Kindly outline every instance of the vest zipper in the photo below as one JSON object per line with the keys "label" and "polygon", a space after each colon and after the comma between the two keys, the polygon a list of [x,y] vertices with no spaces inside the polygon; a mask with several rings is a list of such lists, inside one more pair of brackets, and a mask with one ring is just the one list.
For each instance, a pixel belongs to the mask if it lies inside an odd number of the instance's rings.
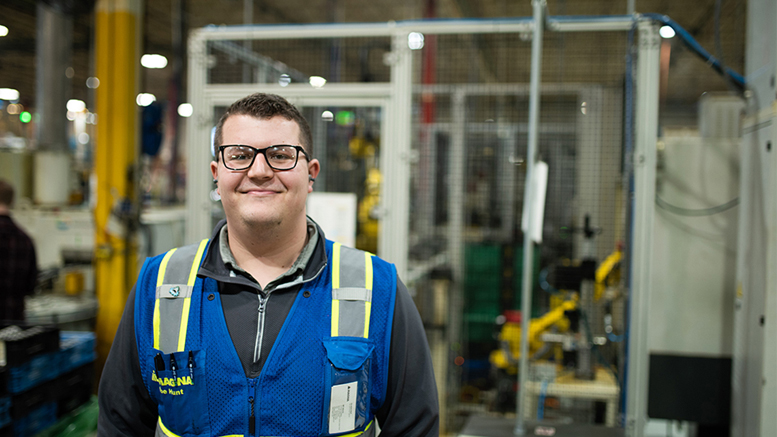
{"label": "vest zipper", "polygon": [[250,408],[249,421],[249,436],[255,436],[255,408],[254,404],[255,400],[254,396],[255,394],[255,381],[251,380],[249,385],[250,391],[248,400]]}
{"label": "vest zipper", "polygon": [[254,363],[258,362],[261,357],[261,352],[263,340],[264,327],[265,321],[265,311],[267,302],[269,298],[269,294],[267,297],[260,295],[259,296],[258,318],[257,323],[257,335],[255,343],[254,359]]}

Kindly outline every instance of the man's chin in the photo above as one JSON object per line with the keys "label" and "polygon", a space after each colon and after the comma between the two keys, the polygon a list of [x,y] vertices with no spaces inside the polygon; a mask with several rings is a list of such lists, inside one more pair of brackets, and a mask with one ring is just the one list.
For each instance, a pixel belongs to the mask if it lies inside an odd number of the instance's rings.
{"label": "man's chin", "polygon": [[239,219],[246,227],[256,229],[268,229],[280,226],[282,224],[282,220],[276,216],[244,216]]}

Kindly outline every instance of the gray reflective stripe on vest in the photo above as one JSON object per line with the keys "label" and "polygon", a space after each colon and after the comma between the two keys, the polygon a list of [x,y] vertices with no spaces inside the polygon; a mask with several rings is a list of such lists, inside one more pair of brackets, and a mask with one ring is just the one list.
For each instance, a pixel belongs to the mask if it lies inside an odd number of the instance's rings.
{"label": "gray reflective stripe on vest", "polygon": [[343,246],[336,242],[333,247],[332,286],[332,320],[331,337],[345,336],[368,338],[373,284],[372,255],[367,252]]}
{"label": "gray reflective stripe on vest", "polygon": [[154,348],[159,350],[166,354],[184,351],[192,291],[198,269],[208,241],[207,239],[197,244],[170,250],[164,257],[158,271],[153,322]]}

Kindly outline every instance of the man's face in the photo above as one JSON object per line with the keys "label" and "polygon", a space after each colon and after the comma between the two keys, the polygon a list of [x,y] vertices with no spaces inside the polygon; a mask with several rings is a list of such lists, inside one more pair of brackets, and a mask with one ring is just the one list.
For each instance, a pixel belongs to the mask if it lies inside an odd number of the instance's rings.
{"label": "man's face", "polygon": [[[218,180],[217,188],[228,222],[236,224],[240,222],[250,226],[276,226],[288,220],[301,220],[305,215],[305,205],[307,194],[312,191],[313,183],[309,181],[309,175],[315,178],[319,171],[319,162],[313,158],[309,163],[301,152],[296,167],[287,171],[276,171],[269,167],[264,156],[258,153],[252,166],[246,170],[236,171],[225,168],[220,153],[217,161],[211,163],[212,176]],[[222,129],[222,145],[247,145],[259,149],[275,145],[301,145],[299,127],[295,121],[278,116],[268,119],[261,119],[246,115],[233,115],[226,120]]]}

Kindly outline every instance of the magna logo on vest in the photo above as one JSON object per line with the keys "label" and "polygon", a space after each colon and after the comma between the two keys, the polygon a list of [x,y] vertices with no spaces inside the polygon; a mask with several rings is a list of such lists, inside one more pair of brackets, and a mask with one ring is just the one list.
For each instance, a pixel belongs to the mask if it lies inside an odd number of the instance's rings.
{"label": "magna logo on vest", "polygon": [[161,378],[158,378],[156,372],[152,372],[152,377],[151,379],[159,384],[159,389],[161,394],[167,394],[175,396],[183,394],[183,388],[176,390],[170,389],[168,390],[161,388],[165,386],[169,387],[190,386],[194,385],[190,376],[183,376],[176,378],[169,378],[165,377]]}

